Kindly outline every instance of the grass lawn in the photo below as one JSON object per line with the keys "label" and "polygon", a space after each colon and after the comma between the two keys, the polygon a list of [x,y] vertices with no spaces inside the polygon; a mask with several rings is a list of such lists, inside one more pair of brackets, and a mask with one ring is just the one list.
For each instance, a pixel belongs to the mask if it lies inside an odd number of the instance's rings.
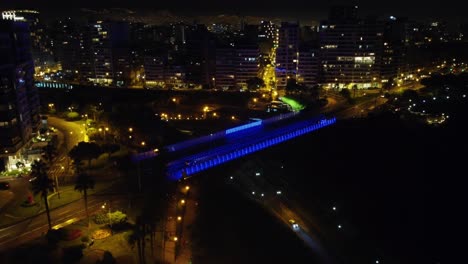
{"label": "grass lawn", "polygon": [[[34,201],[38,204],[34,206],[27,207],[21,206],[21,200],[12,206],[8,207],[5,213],[0,216],[0,226],[12,224],[18,221],[26,218],[31,217],[45,210],[43,199],[40,194],[34,195]],[[49,195],[49,206],[51,210],[58,207],[80,199],[82,198],[82,194],[78,191],[74,191],[74,186],[68,186],[60,188],[60,200],[57,194]],[[108,189],[112,184],[112,182],[98,182],[93,189],[89,190],[88,193],[90,195]]]}

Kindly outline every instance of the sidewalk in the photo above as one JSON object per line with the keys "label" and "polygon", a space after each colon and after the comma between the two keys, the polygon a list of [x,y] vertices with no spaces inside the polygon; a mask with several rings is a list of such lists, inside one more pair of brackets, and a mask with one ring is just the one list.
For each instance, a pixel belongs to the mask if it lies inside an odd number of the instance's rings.
{"label": "sidewalk", "polygon": [[[192,185],[188,193],[177,193],[174,200],[170,202],[168,210],[165,228],[164,252],[163,253],[164,263],[181,264],[187,264],[191,263],[192,253],[191,243],[192,235],[192,226],[195,220],[197,207],[197,202],[194,198],[196,195]],[[182,200],[186,201],[183,203],[180,201]],[[184,184],[181,188],[185,186]]]}

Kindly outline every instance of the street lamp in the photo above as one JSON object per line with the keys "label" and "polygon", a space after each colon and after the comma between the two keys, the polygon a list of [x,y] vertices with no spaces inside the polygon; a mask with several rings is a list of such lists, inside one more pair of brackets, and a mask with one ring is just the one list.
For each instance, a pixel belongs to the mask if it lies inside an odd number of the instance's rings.
{"label": "street lamp", "polygon": [[[110,201],[109,203],[108,210],[108,214],[109,226],[112,227],[111,214]],[[101,207],[103,209],[105,209],[107,204],[108,203],[104,203]]]}

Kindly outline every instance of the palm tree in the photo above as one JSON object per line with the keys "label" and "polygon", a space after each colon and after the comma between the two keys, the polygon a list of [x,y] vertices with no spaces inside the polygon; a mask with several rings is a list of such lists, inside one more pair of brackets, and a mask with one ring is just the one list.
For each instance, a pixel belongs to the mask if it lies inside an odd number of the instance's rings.
{"label": "palm tree", "polygon": [[75,185],[75,190],[80,191],[83,195],[85,206],[86,215],[87,215],[88,227],[89,229],[90,224],[88,208],[88,195],[87,191],[94,188],[95,183],[93,179],[91,178],[89,174],[85,173],[79,173],[76,180]]}
{"label": "palm tree", "polygon": [[133,227],[133,231],[130,236],[129,235],[128,242],[133,246],[136,242],[137,246],[139,262],[140,264],[144,264],[145,262],[145,257],[144,248],[145,244],[144,243],[146,234],[145,231],[145,225],[143,221],[141,216],[136,217],[136,222]]}
{"label": "palm tree", "polygon": [[49,178],[47,170],[48,170],[47,164],[41,160],[36,160],[32,165],[31,175],[37,178],[32,183],[32,189],[35,194],[41,193],[41,195],[44,200],[49,228],[49,230],[52,229],[51,222],[49,206],[47,197],[49,193],[54,191],[54,181]]}
{"label": "palm tree", "polygon": [[97,158],[101,153],[101,149],[99,145],[93,142],[80,142],[70,150],[69,155],[76,163],[77,164],[81,164],[79,163],[83,160],[88,160],[88,168],[89,168],[91,164],[91,160]]}

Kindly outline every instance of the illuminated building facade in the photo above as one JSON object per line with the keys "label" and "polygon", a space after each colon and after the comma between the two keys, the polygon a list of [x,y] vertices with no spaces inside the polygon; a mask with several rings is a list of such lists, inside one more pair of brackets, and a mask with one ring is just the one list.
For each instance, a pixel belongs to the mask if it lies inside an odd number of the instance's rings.
{"label": "illuminated building facade", "polygon": [[317,84],[319,80],[319,49],[316,47],[304,46],[299,48],[298,65],[296,79],[298,83],[303,85],[307,87],[311,87]]}
{"label": "illuminated building facade", "polygon": [[261,21],[259,28],[258,38],[260,41],[263,40],[269,40],[273,41],[276,37],[277,29],[275,25],[270,21]]}
{"label": "illuminated building facade", "polygon": [[383,31],[383,24],[375,19],[370,18],[363,20],[356,17],[357,7],[349,6],[332,8],[328,21],[323,21],[320,26],[319,31],[319,37],[323,83],[326,88],[349,89],[353,88],[362,89],[381,86],[380,77],[380,68],[381,50]]}
{"label": "illuminated building facade", "polygon": [[81,73],[83,78],[94,83],[105,85],[111,85],[122,86],[128,84],[130,69],[130,36],[129,25],[125,22],[96,21],[89,24],[84,33],[80,48],[81,52],[81,66],[82,68]]}
{"label": "illuminated building facade", "polygon": [[259,61],[260,51],[258,45],[254,44],[231,44],[233,45],[218,47],[216,50],[216,65],[215,76],[213,80],[216,88],[223,89],[229,89],[238,88],[243,89],[247,88],[247,80],[258,77],[259,71]]}
{"label": "illuminated building facade", "polygon": [[218,47],[216,50],[216,66],[214,82],[216,88],[225,90],[230,89],[234,89],[235,85],[234,57],[235,51],[231,45],[226,47]]}
{"label": "illuminated building facade", "polygon": [[276,50],[276,71],[277,87],[281,89],[285,88],[287,83],[287,79],[296,77],[298,64],[298,58],[300,35],[300,29],[298,23],[293,23],[283,22],[279,30],[279,40],[278,47]]}
{"label": "illuminated building facade", "polygon": [[52,48],[53,43],[46,34],[44,25],[40,21],[40,14],[37,10],[21,9],[15,10],[7,10],[2,12],[2,20],[22,21],[28,23],[30,31],[31,36],[31,50],[34,63],[37,72],[44,71],[48,68],[54,64],[54,60],[52,51],[51,46]]}
{"label": "illuminated building facade", "polygon": [[22,159],[22,148],[30,142],[34,132],[38,130],[40,121],[39,108],[39,96],[33,80],[34,70],[34,66],[31,51],[30,35],[28,24],[24,22],[18,22],[12,21],[0,21],[0,136],[0,170],[16,168],[12,167],[17,161]]}

